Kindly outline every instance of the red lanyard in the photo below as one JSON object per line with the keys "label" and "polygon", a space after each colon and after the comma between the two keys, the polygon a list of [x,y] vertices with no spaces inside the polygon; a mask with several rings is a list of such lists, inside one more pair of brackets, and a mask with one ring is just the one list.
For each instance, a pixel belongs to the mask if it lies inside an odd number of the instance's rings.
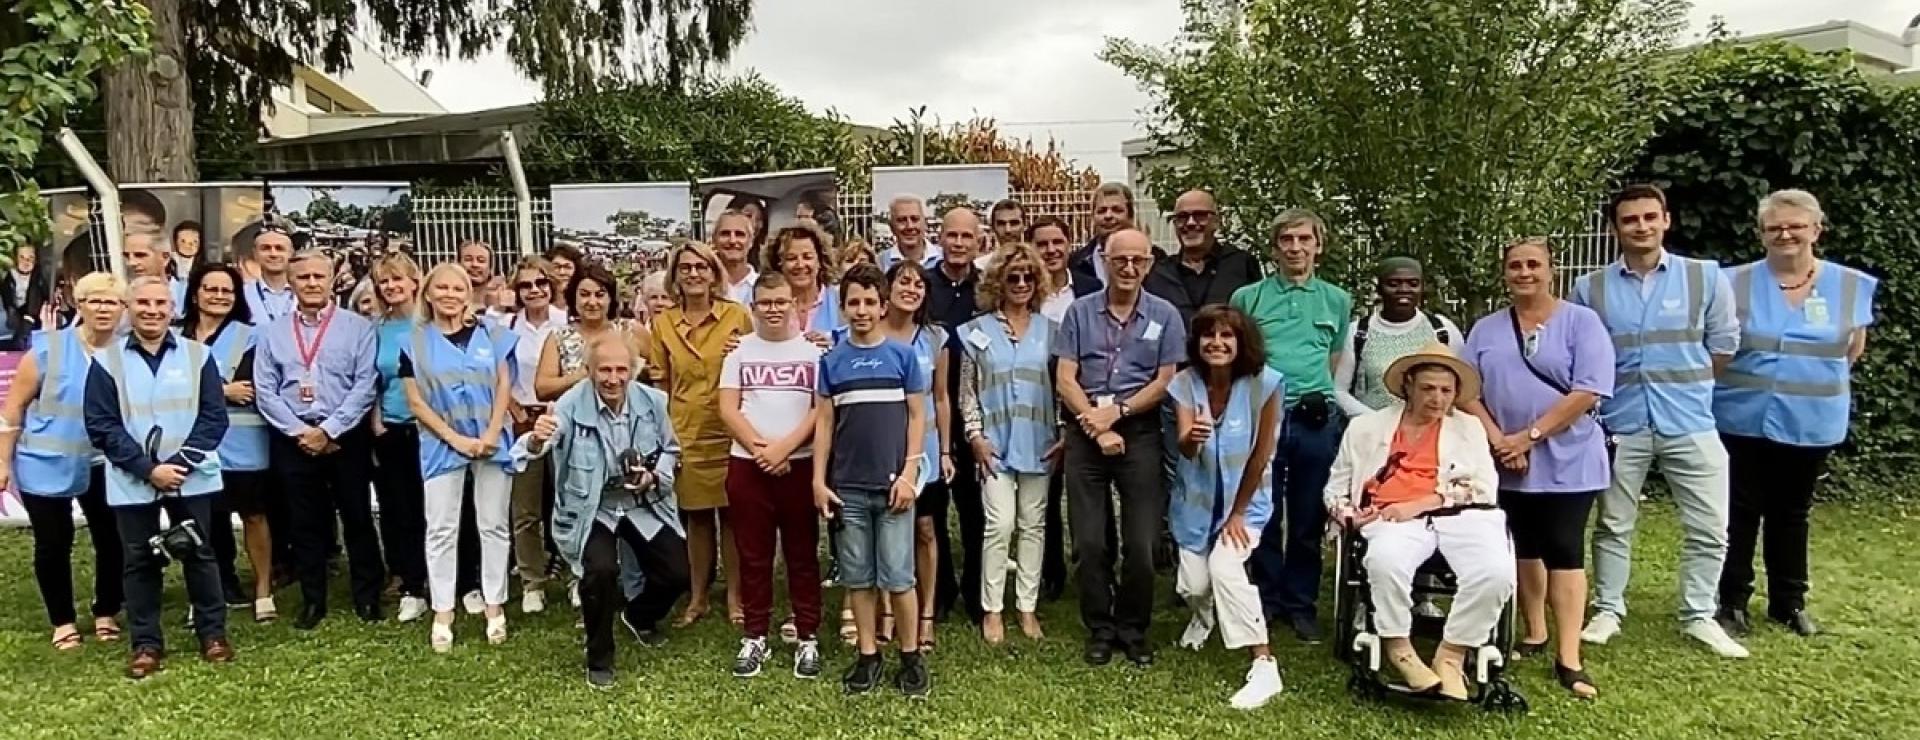
{"label": "red lanyard", "polygon": [[323,311],[311,348],[307,344],[301,329],[301,322],[297,314],[293,323],[293,332],[297,350],[307,375],[311,376],[313,364],[318,354],[333,317],[335,309],[330,307]]}

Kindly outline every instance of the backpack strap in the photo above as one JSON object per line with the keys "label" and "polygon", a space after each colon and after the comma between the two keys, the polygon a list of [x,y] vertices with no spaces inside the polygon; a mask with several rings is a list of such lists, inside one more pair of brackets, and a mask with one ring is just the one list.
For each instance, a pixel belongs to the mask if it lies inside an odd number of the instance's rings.
{"label": "backpack strap", "polygon": [[1451,345],[1450,338],[1444,323],[1438,314],[1429,312],[1426,315],[1439,343],[1446,345]]}

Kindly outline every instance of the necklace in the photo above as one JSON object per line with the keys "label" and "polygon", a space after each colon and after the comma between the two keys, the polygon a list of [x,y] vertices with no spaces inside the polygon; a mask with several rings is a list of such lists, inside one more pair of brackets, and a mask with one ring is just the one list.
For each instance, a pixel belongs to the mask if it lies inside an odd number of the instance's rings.
{"label": "necklace", "polygon": [[1800,282],[1789,285],[1783,282],[1777,283],[1778,287],[1785,292],[1790,292],[1798,290],[1805,287],[1812,281],[1817,270],[1817,262],[1815,266],[1809,269],[1804,277]]}

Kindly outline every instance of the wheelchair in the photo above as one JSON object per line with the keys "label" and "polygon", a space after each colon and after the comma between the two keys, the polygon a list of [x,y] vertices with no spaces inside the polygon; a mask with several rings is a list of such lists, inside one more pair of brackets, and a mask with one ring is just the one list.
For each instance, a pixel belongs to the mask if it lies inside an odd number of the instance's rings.
{"label": "wheelchair", "polygon": [[[1415,693],[1385,666],[1383,640],[1375,631],[1371,595],[1364,561],[1367,543],[1357,532],[1343,526],[1338,529],[1334,598],[1336,619],[1333,643],[1337,657],[1350,666],[1349,692],[1377,702],[1391,696],[1441,701],[1448,701],[1435,692]],[[1491,640],[1468,654],[1467,676],[1471,686],[1467,702],[1477,704],[1488,711],[1528,712],[1528,701],[1512,685],[1507,675],[1516,631],[1517,610],[1513,598],[1505,604]],[[1458,581],[1438,551],[1414,575],[1413,595],[1416,604],[1429,597],[1449,606]],[[1445,618],[1424,616],[1415,611],[1411,638],[1418,644],[1431,645],[1440,639]]]}

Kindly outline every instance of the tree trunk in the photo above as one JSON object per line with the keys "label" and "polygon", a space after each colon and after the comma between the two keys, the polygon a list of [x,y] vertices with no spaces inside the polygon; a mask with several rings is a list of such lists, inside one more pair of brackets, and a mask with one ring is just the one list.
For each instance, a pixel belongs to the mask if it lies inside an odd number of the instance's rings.
{"label": "tree trunk", "polygon": [[198,180],[192,99],[185,57],[185,31],[182,13],[183,0],[140,0],[151,11],[151,57],[143,61],[128,61],[109,70],[105,76],[104,95],[106,103],[108,169],[115,182],[194,182]]}

